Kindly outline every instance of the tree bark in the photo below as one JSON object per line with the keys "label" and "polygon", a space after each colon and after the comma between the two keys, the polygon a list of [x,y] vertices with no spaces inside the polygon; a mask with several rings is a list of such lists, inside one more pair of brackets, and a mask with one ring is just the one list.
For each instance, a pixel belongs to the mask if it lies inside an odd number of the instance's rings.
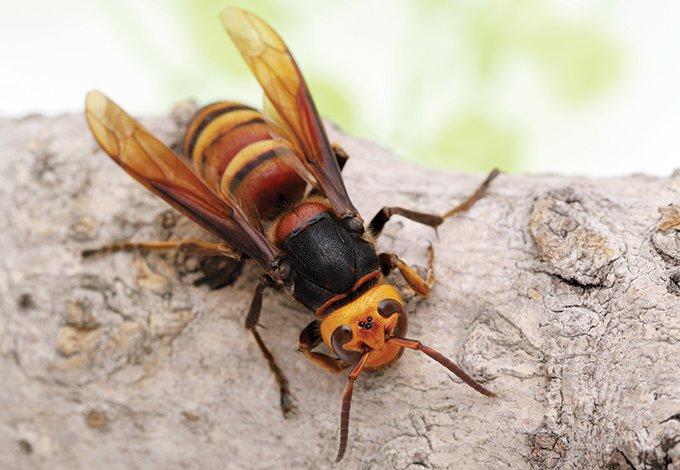
{"label": "tree bark", "polygon": [[[297,409],[291,418],[282,418],[275,381],[243,322],[259,272],[248,263],[234,285],[216,291],[191,284],[200,274],[200,259],[171,253],[122,253],[82,260],[80,250],[119,240],[171,239],[204,234],[130,179],[97,148],[80,114],[50,118],[38,116],[0,120],[0,303],[0,468],[333,468],[344,375],[332,375],[307,363],[295,350],[299,332],[313,316],[275,292],[265,293],[261,332],[289,379]],[[680,173],[665,179],[640,175],[600,179],[578,177],[500,175],[485,198],[469,212],[445,222],[437,231],[397,217],[389,223],[376,246],[422,268],[430,241],[435,245],[437,284],[427,300],[406,294],[411,336],[442,351],[499,395],[495,400],[480,396],[422,354],[408,350],[393,368],[359,377],[355,389],[346,468],[680,468]],[[398,205],[422,211],[444,212],[467,196],[484,177],[416,167],[369,141],[348,137],[330,125],[330,135],[351,154],[344,171],[349,193],[367,221],[382,205]],[[176,145],[190,107],[183,107],[170,118],[144,120],[162,140]]]}

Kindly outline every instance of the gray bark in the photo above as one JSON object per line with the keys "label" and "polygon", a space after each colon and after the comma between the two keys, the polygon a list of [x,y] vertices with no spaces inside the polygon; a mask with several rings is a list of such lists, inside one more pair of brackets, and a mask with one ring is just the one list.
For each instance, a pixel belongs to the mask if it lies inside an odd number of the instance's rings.
{"label": "gray bark", "polygon": [[[80,115],[0,120],[0,319],[0,468],[333,468],[344,375],[331,375],[308,364],[295,350],[298,333],[313,317],[273,291],[265,295],[262,333],[290,380],[298,411],[288,420],[281,416],[274,379],[242,322],[259,271],[248,265],[234,285],[217,291],[192,286],[198,260],[169,253],[118,254],[82,261],[79,250],[121,239],[139,240],[202,235],[197,229],[135,183],[98,150]],[[443,351],[500,396],[486,400],[419,353],[409,352],[391,369],[362,376],[355,387],[349,450],[343,464],[347,468],[680,468],[680,174],[667,178],[638,175],[601,179],[576,177],[501,175],[487,196],[468,213],[446,222],[437,232],[404,219],[391,221],[377,244],[381,251],[394,251],[411,264],[423,268],[430,241],[436,250],[437,285],[427,300],[407,295],[411,336]],[[352,157],[345,170],[349,193],[367,220],[383,205],[396,205],[442,213],[470,193],[483,177],[417,167],[394,157],[383,147],[330,130]],[[177,143],[186,108],[170,119],[149,119],[145,122],[166,142]]]}

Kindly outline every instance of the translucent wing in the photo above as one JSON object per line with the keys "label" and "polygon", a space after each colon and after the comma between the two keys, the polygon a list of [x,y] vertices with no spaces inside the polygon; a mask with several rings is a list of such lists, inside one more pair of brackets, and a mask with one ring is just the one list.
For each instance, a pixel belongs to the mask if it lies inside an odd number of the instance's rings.
{"label": "translucent wing", "polygon": [[239,8],[229,7],[222,11],[221,20],[228,33],[245,61],[260,83],[266,95],[265,111],[288,131],[299,153],[303,164],[315,178],[319,187],[330,201],[339,218],[357,216],[357,212],[349,198],[341,176],[340,168],[329,144],[328,139],[305,81],[292,55],[278,34],[266,23],[258,17]]}
{"label": "translucent wing", "polygon": [[124,111],[100,92],[92,91],[87,95],[85,112],[88,125],[101,147],[114,161],[139,182],[192,220],[224,240],[236,249],[259,262],[268,273],[273,274],[282,253],[258,230],[250,224],[241,208],[229,204],[216,196],[189,168],[179,157]]}

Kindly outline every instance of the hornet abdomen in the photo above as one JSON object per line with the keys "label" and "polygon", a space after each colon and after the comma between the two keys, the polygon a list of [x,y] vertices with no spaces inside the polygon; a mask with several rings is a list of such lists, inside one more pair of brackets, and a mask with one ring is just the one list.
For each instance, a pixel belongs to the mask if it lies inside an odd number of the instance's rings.
{"label": "hornet abdomen", "polygon": [[212,190],[225,196],[240,201],[252,201],[260,217],[269,219],[277,216],[283,205],[294,203],[302,198],[306,183],[293,168],[285,163],[283,158],[292,152],[291,147],[277,136],[281,131],[258,111],[242,104],[231,102],[219,102],[204,107],[193,118],[188,128],[183,147],[185,157],[190,160],[195,172]]}

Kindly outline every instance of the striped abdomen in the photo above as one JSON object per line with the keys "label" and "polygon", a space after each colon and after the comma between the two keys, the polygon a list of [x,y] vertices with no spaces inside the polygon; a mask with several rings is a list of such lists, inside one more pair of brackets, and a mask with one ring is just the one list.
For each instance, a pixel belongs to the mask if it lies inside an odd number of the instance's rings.
{"label": "striped abdomen", "polygon": [[284,162],[283,155],[292,151],[284,142],[273,138],[277,131],[273,124],[265,119],[259,111],[244,105],[232,102],[219,102],[201,109],[192,120],[184,140],[184,155],[190,159],[197,174],[214,190],[228,197],[232,197],[244,201],[253,201],[261,217],[265,219],[275,217],[283,206],[299,200],[304,192],[307,183],[297,174],[295,170]]}

